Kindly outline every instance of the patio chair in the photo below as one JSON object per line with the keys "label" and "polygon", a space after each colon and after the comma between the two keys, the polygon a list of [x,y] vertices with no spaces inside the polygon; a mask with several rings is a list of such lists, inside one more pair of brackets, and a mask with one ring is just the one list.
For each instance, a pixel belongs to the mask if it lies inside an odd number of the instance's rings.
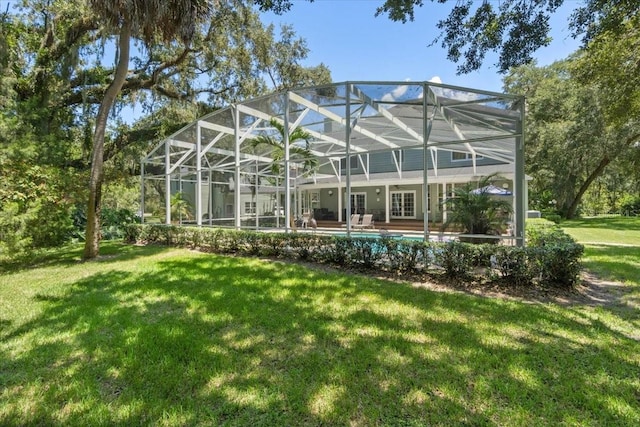
{"label": "patio chair", "polygon": [[301,227],[303,228],[307,228],[310,220],[311,216],[310,212],[304,212],[302,216],[302,222]]}
{"label": "patio chair", "polygon": [[362,229],[367,228],[374,228],[373,214],[364,214],[362,218],[362,222],[359,224],[353,225],[354,228],[358,228]]}
{"label": "patio chair", "polygon": [[[359,225],[360,221],[360,214],[356,213],[355,213],[351,215],[350,223],[351,227],[351,228],[355,228]],[[346,223],[341,226],[343,227],[347,227]]]}

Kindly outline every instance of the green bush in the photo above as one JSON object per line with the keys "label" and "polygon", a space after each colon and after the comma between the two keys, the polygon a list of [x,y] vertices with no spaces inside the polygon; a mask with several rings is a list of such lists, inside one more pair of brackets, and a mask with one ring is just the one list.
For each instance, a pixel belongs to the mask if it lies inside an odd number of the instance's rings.
{"label": "green bush", "polygon": [[124,227],[124,231],[123,240],[127,243],[136,243],[142,241],[141,237],[140,237],[145,227],[137,224],[129,224]]}
{"label": "green bush", "polygon": [[38,249],[60,246],[70,240],[73,229],[72,213],[74,202],[78,197],[78,182],[82,182],[81,176],[70,169],[39,165],[38,162],[26,161],[20,156],[14,159],[9,156],[0,159],[0,169],[4,172],[0,189],[0,258],[13,259],[27,257]]}
{"label": "green bush", "polygon": [[618,211],[621,215],[630,216],[640,216],[640,196],[635,196],[627,195],[622,198]]}
{"label": "green bush", "polygon": [[374,267],[383,257],[383,253],[380,248],[378,239],[366,238],[353,238],[351,241],[350,252],[351,250],[351,259],[356,260],[356,264],[361,268],[370,269]]}
{"label": "green bush", "polygon": [[577,243],[574,239],[563,231],[557,224],[545,219],[528,219],[526,226],[526,245],[535,247],[562,244],[566,244]]}
{"label": "green bush", "polygon": [[296,258],[307,261],[317,258],[316,252],[319,246],[318,236],[314,235],[299,233],[292,233],[288,237],[289,245],[288,245]]}
{"label": "green bush", "polygon": [[[100,226],[101,238],[105,240],[124,239],[127,232],[127,225],[132,224],[139,223],[141,219],[128,209],[114,209],[105,207],[101,209],[100,220]],[[86,206],[77,206],[72,214],[73,230],[69,233],[73,240],[84,241],[87,222],[86,213]]]}
{"label": "green bush", "polygon": [[134,242],[182,246],[207,250],[217,253],[236,253],[247,256],[266,255],[334,264],[346,269],[354,268],[369,269],[380,268],[399,273],[422,271],[427,272],[443,271],[447,277],[458,279],[472,278],[474,274],[497,275],[503,280],[516,285],[542,284],[552,286],[569,287],[577,284],[581,267],[580,263],[583,247],[557,233],[556,226],[548,221],[540,221],[539,226],[528,228],[536,245],[525,248],[496,245],[476,245],[454,241],[442,243],[388,239],[353,238],[302,233],[264,233],[229,229],[186,227],[157,224],[131,224],[125,227],[125,238],[127,242]]}
{"label": "green bush", "polygon": [[33,246],[33,238],[27,231],[32,218],[32,212],[27,212],[20,215],[18,203],[7,203],[0,212],[0,258],[17,258],[30,251]]}
{"label": "green bush", "polygon": [[433,257],[433,247],[428,243],[421,241],[402,240],[385,238],[381,240],[378,246],[378,251],[386,256],[390,270],[400,272],[405,272],[426,271],[431,264]]}
{"label": "green bush", "polygon": [[284,254],[284,250],[286,246],[286,239],[285,241],[286,234],[282,233],[265,233],[262,237],[261,254],[265,256],[280,257]]}
{"label": "green bush", "polygon": [[436,245],[436,262],[444,271],[446,275],[451,278],[461,279],[469,277],[474,260],[474,255],[473,245],[454,241]]}
{"label": "green bush", "polygon": [[544,218],[556,224],[558,224],[561,222],[562,218],[559,214],[554,214],[544,214],[543,217]]}
{"label": "green bush", "polygon": [[500,246],[496,247],[492,259],[492,266],[499,274],[502,279],[510,282],[518,286],[531,284],[534,280],[536,271],[532,268],[531,257],[532,253],[529,248]]}
{"label": "green bush", "polygon": [[343,236],[332,236],[326,244],[321,250],[320,258],[322,261],[340,266],[347,266],[351,264],[352,248],[351,239]]}
{"label": "green bush", "polygon": [[539,280],[540,284],[557,287],[570,288],[579,282],[579,275],[582,268],[581,260],[584,250],[582,245],[575,243],[567,243],[563,244],[550,245],[530,249],[534,251],[533,262],[533,268]]}

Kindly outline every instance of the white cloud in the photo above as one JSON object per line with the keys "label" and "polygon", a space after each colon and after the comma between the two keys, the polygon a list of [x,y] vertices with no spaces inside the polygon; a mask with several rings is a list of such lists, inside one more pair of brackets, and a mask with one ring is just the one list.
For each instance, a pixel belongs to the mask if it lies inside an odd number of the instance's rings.
{"label": "white cloud", "polygon": [[[405,95],[410,86],[404,85],[398,86],[390,92],[387,93],[382,96],[381,101],[391,102],[395,101]],[[405,78],[404,81],[407,82],[411,82],[411,78]]]}
{"label": "white cloud", "polygon": [[436,75],[437,76],[433,76],[430,80],[429,78],[429,82],[434,83],[441,84],[443,83],[440,77]]}
{"label": "white cloud", "polygon": [[381,99],[383,101],[389,102],[390,101],[394,101],[401,97],[405,94],[408,89],[408,85],[402,85],[395,88],[395,89],[390,92],[385,94]]}

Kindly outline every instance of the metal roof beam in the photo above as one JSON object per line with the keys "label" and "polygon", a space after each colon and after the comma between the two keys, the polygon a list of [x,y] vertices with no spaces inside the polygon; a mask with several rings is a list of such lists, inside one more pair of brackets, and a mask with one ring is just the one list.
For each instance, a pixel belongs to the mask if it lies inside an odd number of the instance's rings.
{"label": "metal roof beam", "polygon": [[181,166],[184,161],[189,157],[190,157],[195,150],[193,148],[188,150],[187,150],[175,164],[169,169],[168,173],[169,175],[173,173],[177,167]]}
{"label": "metal roof beam", "polygon": [[381,107],[381,105],[369,97],[357,87],[353,88],[354,93],[362,99],[365,103],[373,108],[377,111],[383,116],[389,120],[400,129],[404,131],[417,141],[423,144],[423,137],[414,130],[399,119],[393,115],[386,109]]}
{"label": "metal roof beam", "polygon": [[[265,113],[247,106],[239,105],[239,110],[246,114],[247,114],[270,121],[272,119],[273,119],[284,125],[284,121],[278,117],[274,116],[270,116],[269,114]],[[344,147],[347,145],[343,142],[334,138],[327,136],[319,132],[308,129],[304,129],[311,135],[320,140],[324,141]],[[295,129],[295,126],[288,130],[290,135]],[[321,152],[317,152],[313,154],[322,154]],[[365,150],[361,149],[357,151],[367,151]]]}
{"label": "metal roof beam", "polygon": [[[305,106],[330,119],[342,125],[346,126],[348,122],[347,118],[344,118],[335,113],[310,101],[292,92],[290,95],[292,101]],[[379,142],[393,148],[397,147],[397,145],[362,127],[357,125],[351,127],[352,130]]]}

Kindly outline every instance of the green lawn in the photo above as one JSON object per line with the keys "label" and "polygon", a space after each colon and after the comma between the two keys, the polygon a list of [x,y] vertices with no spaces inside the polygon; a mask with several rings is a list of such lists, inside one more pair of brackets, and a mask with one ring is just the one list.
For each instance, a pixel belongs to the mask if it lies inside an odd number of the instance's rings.
{"label": "green lawn", "polygon": [[561,222],[561,227],[569,234],[580,242],[591,242],[640,246],[640,217],[595,217]]}
{"label": "green lawn", "polygon": [[566,221],[561,224],[562,228],[577,240],[585,245],[585,255],[583,260],[586,268],[602,278],[618,281],[637,287],[640,294],[640,217],[614,217],[610,218],[589,218],[578,220]]}
{"label": "green lawn", "polygon": [[104,258],[97,262],[79,263],[80,248],[63,250],[37,267],[0,273],[0,425],[350,425],[597,425],[640,426],[640,317],[633,311],[621,316],[605,308],[530,304],[451,293],[438,293],[411,286],[354,276],[320,272],[278,262],[220,256],[177,249],[127,246],[110,243],[103,247]]}

